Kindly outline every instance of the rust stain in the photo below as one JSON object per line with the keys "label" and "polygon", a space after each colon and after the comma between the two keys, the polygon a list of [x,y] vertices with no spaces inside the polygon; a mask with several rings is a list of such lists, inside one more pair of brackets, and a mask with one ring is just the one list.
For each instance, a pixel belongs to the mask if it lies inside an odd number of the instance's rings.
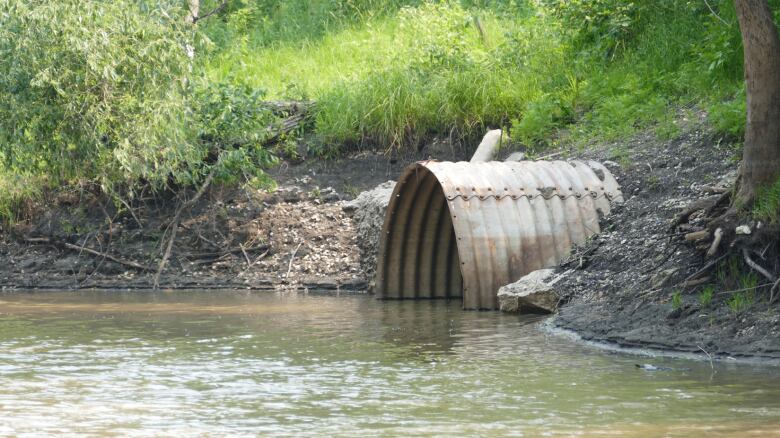
{"label": "rust stain", "polygon": [[599,215],[609,214],[611,203],[623,201],[619,184],[604,166],[596,162],[534,161],[476,163],[423,161],[410,166],[399,179],[385,217],[377,269],[376,294],[383,299],[432,298],[463,297],[464,309],[497,309],[497,288],[516,280],[531,271],[556,264],[568,255],[573,244],[583,243],[587,237],[599,231]]}

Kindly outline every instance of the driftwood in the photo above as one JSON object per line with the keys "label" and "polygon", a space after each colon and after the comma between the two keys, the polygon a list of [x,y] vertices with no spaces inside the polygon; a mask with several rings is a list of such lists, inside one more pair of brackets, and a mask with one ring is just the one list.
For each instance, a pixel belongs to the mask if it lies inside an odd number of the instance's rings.
{"label": "driftwood", "polygon": [[275,114],[285,116],[293,114],[308,114],[315,104],[313,101],[265,101],[260,105],[264,108],[269,110]]}
{"label": "driftwood", "polygon": [[264,140],[263,145],[269,145],[278,142],[281,137],[293,131],[303,124],[308,117],[308,113],[298,113],[284,119],[277,123],[272,124],[266,127],[266,131],[270,134],[269,137]]}
{"label": "driftwood", "polygon": [[66,242],[62,242],[43,237],[41,238],[33,238],[25,237],[24,240],[29,243],[43,243],[53,245],[57,247],[63,248],[79,252],[87,253],[94,256],[101,257],[119,264],[143,271],[154,271],[154,268],[143,264],[113,256],[107,253],[98,251],[84,246],[79,246]]}
{"label": "driftwood", "polygon": [[697,201],[692,203],[675,217],[672,222],[672,226],[677,226],[682,224],[687,221],[689,217],[695,212],[701,210],[708,212],[715,208],[718,205],[723,202],[724,195],[715,195]]}
{"label": "driftwood", "polygon": [[180,205],[177,209],[170,226],[171,232],[164,255],[160,261],[154,277],[153,288],[158,290],[159,284],[159,278],[166,265],[172,250],[182,213],[186,209],[191,208],[202,196],[210,185],[215,175],[213,170],[207,177],[196,194],[189,200]]}
{"label": "driftwood", "polygon": [[723,231],[721,228],[717,228],[714,233],[714,238],[712,244],[706,254],[706,258],[712,257],[716,254],[720,244],[723,235]]}

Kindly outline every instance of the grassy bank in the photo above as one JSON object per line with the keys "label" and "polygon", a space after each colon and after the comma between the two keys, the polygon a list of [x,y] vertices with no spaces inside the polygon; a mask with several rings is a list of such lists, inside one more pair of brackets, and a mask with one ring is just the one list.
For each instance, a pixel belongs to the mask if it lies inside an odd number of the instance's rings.
{"label": "grassy bank", "polygon": [[[419,146],[437,137],[473,146],[488,128],[503,127],[523,147],[537,151],[562,141],[584,145],[592,141],[626,138],[639,129],[654,129],[661,138],[673,138],[680,132],[676,122],[686,110],[704,108],[717,131],[738,141],[744,129],[745,110],[739,32],[731,0],[681,1],[448,0],[444,1],[378,0],[238,0],[194,26],[187,24],[182,2],[76,0],[32,5],[20,0],[0,0],[0,55],[0,116],[0,215],[6,218],[43,188],[88,183],[126,201],[148,188],[154,191],[196,187],[210,174],[223,181],[264,182],[262,168],[274,163],[266,129],[278,116],[261,109],[260,101],[270,99],[311,99],[317,102],[311,122],[284,142],[285,151],[300,137],[314,153],[330,157],[359,148],[393,149]],[[215,0],[202,0],[201,10],[208,12],[222,3]]]}
{"label": "grassy bank", "polygon": [[[278,25],[253,27],[234,24],[230,16],[220,23],[211,23],[209,31],[218,45],[206,68],[210,81],[246,84],[265,89],[273,97],[318,100],[314,132],[328,153],[359,145],[412,146],[438,135],[473,140],[488,127],[507,127],[526,147],[540,147],[563,138],[576,141],[620,138],[653,125],[661,137],[673,137],[679,131],[674,123],[676,108],[704,107],[710,111],[711,121],[720,132],[738,138],[742,135],[744,114],[739,33],[731,1],[710,2],[717,16],[704,3],[674,0],[665,2],[604,2],[445,2],[427,3],[383,2],[375,14],[335,14],[320,2],[289,2],[294,5],[275,10],[270,20]],[[280,29],[300,16],[332,18],[311,21],[329,23],[330,28],[302,28],[297,39]]]}

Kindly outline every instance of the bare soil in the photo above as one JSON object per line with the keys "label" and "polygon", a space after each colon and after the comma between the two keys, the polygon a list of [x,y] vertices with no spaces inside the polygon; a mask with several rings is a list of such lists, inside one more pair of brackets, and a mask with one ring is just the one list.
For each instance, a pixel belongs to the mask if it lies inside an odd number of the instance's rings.
{"label": "bare soil", "polygon": [[[260,289],[295,288],[365,292],[367,288],[365,265],[361,263],[352,211],[344,212],[344,205],[358,194],[398,174],[410,163],[435,155],[447,159],[459,159],[468,152],[447,144],[435,142],[421,150],[398,154],[371,151],[359,152],[337,160],[310,158],[296,164],[285,162],[268,172],[279,186],[271,192],[231,187],[212,187],[191,210],[184,212],[169,262],[160,275],[159,287],[163,289]],[[171,221],[180,202],[173,195],[149,196],[133,205],[133,211],[117,209],[111,201],[82,187],[68,187],[48,195],[46,200],[30,207],[30,220],[0,229],[0,286],[2,290],[39,289],[152,289],[154,277],[169,235]]]}
{"label": "bare soil", "polygon": [[[578,249],[557,269],[568,274],[557,284],[564,301],[552,324],[576,332],[585,339],[624,346],[707,353],[711,355],[780,358],[780,304],[769,302],[766,286],[753,291],[752,301],[738,309],[728,305],[736,293],[738,279],[723,277],[725,263],[729,263],[728,246],[719,250],[716,264],[703,256],[702,246],[685,241],[684,234],[704,227],[708,220],[706,209],[693,211],[681,227],[673,225],[675,217],[689,206],[733,185],[738,165],[734,146],[709,134],[704,113],[696,120],[679,119],[683,134],[672,140],[659,140],[650,130],[624,142],[594,145],[586,149],[562,148],[551,151],[557,158],[593,159],[605,163],[620,181],[626,201],[603,222],[603,232]],[[160,288],[240,288],[259,289],[296,288],[365,292],[371,279],[366,254],[360,254],[358,242],[373,241],[364,234],[377,232],[376,220],[369,226],[345,204],[359,193],[396,178],[407,165],[421,159],[459,160],[469,157],[470,151],[438,143],[402,156],[368,151],[337,160],[308,159],[298,164],[285,163],[269,172],[280,185],[275,193],[215,186],[183,217],[170,262],[160,278]],[[168,234],[171,218],[179,202],[173,197],[147,199],[134,207],[134,216],[86,190],[68,188],[35,207],[29,221],[0,230],[0,284],[4,290],[104,288],[109,289],[149,289]],[[709,286],[715,291],[710,302],[701,300],[702,291]],[[382,215],[379,203],[370,215]]]}
{"label": "bare soil", "polygon": [[[706,208],[696,209],[682,225],[675,226],[677,215],[704,199],[718,198],[714,193],[734,186],[737,164],[734,147],[710,135],[702,120],[688,127],[680,137],[671,141],[661,141],[649,132],[624,143],[601,146],[576,155],[609,163],[612,171],[619,178],[626,200],[604,223],[603,232],[573,254],[558,270],[569,273],[557,285],[566,302],[552,321],[556,326],[577,332],[583,339],[610,343],[623,347],[650,348],[707,354],[719,356],[780,358],[780,305],[769,303],[768,286],[745,292],[745,275],[752,275],[736,248],[725,242],[714,257],[706,258],[704,252],[710,245],[710,240],[698,245],[685,240],[685,234],[705,227],[709,219]],[[740,309],[728,304],[736,294],[744,294],[752,300]],[[705,287],[713,291],[712,301],[703,298]],[[740,268],[736,279],[729,265]],[[760,285],[767,282],[764,278],[755,277]]]}

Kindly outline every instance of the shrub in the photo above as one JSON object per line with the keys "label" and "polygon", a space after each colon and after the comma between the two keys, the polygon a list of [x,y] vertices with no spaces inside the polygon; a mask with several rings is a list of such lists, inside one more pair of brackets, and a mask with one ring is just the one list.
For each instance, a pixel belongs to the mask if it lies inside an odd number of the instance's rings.
{"label": "shrub", "polygon": [[148,6],[131,1],[65,0],[55,2],[14,0],[0,0],[0,140],[3,164],[10,172],[21,174],[46,174],[57,180],[84,176],[97,178],[107,187],[118,181],[134,182],[142,179],[160,186],[172,175],[176,180],[191,180],[190,169],[204,158],[202,151],[191,147],[188,124],[191,119],[186,106],[187,78],[192,65],[186,49],[192,42],[192,35],[184,26],[183,9],[165,2],[157,6]]}

